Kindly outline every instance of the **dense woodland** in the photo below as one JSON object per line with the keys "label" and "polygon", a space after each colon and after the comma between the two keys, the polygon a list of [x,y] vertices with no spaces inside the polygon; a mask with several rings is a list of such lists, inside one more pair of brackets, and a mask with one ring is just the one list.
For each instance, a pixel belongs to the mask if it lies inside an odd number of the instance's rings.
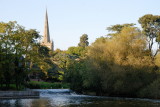
{"label": "dense woodland", "polygon": [[57,49],[53,52],[46,47],[41,45],[38,41],[42,38],[37,31],[33,29],[27,30],[23,27],[19,25],[15,22],[9,22],[7,23],[1,22],[0,25],[0,85],[1,89],[5,87],[5,89],[9,89],[11,84],[16,84],[17,89],[23,86],[27,86],[26,84],[33,78],[37,78],[44,81],[53,82],[63,82],[70,83],[70,88],[75,91],[79,93],[88,93],[93,92],[97,95],[115,96],[132,97],[160,98],[160,53],[159,55],[160,47],[160,16],[149,14],[139,17],[138,21],[141,26],[141,28],[136,27],[136,25],[132,23],[122,24],[113,25],[106,28],[110,33],[104,36],[97,38],[95,42],[89,45],[88,40],[89,39],[87,34],[83,34],[80,38],[80,42],[74,47],[69,47],[68,50],[62,51],[64,50]]}

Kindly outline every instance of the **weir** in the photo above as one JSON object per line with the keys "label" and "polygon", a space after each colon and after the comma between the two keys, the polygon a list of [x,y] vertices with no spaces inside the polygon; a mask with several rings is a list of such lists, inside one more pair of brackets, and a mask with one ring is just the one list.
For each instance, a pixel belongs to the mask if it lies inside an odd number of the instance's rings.
{"label": "weir", "polygon": [[1,100],[3,98],[36,98],[40,96],[38,95],[40,95],[38,91],[0,91],[0,96]]}

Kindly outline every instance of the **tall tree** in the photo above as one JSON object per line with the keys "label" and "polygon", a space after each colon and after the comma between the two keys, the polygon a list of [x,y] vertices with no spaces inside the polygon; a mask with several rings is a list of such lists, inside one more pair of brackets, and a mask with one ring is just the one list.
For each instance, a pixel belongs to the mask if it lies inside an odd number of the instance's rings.
{"label": "tall tree", "polygon": [[80,38],[80,42],[79,42],[78,46],[83,47],[87,47],[89,44],[88,39],[88,35],[87,34],[83,34]]}
{"label": "tall tree", "polygon": [[129,23],[125,24],[119,24],[113,25],[109,27],[107,27],[107,30],[111,32],[114,32],[112,33],[107,34],[110,36],[114,36],[120,33],[124,27],[132,27],[136,24],[132,23]]}
{"label": "tall tree", "polygon": [[6,84],[7,88],[9,88],[10,81],[16,82],[15,83],[18,90],[20,87],[25,81],[29,72],[33,70],[33,65],[35,65],[42,71],[46,71],[49,65],[47,61],[45,60],[50,57],[49,56],[48,48],[41,46],[38,42],[38,40],[40,37],[39,33],[35,30],[34,29],[26,30],[21,26],[16,23],[18,22],[10,22],[6,23],[0,22],[0,79],[1,84],[4,83]]}
{"label": "tall tree", "polygon": [[[148,37],[148,46],[150,53],[150,54],[152,57],[156,56],[160,48],[160,16],[157,15],[147,14],[139,18],[139,20],[138,20],[141,25],[143,29],[143,33]],[[153,53],[153,46],[155,41],[157,42],[158,46],[158,47],[155,53]]]}

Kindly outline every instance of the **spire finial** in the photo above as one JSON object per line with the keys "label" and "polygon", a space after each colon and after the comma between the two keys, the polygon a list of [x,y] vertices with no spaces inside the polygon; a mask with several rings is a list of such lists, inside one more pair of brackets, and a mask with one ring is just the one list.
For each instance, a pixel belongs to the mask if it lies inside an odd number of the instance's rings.
{"label": "spire finial", "polygon": [[47,5],[46,7],[46,14],[47,12]]}

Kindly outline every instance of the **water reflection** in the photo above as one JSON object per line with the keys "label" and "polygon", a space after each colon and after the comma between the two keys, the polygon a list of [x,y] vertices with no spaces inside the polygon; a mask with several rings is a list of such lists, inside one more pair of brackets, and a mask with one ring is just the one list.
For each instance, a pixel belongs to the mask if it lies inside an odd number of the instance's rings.
{"label": "water reflection", "polygon": [[0,107],[75,107],[79,106],[80,107],[101,107],[160,107],[160,100],[141,99],[132,99],[120,98],[102,97],[92,96],[82,95],[78,95],[67,89],[50,89],[48,90],[37,90],[35,91],[40,91],[40,98],[32,99],[1,99],[0,102]]}

